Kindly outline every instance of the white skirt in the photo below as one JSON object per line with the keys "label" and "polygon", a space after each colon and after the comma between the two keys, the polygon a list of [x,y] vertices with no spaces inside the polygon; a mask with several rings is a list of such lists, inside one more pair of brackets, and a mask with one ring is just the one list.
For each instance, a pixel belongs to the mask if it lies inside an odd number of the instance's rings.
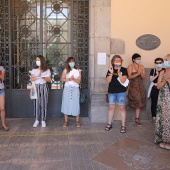
{"label": "white skirt", "polygon": [[64,114],[69,115],[76,116],[80,114],[80,105],[79,100],[80,94],[79,87],[69,87],[65,86],[63,91],[62,100],[61,112]]}

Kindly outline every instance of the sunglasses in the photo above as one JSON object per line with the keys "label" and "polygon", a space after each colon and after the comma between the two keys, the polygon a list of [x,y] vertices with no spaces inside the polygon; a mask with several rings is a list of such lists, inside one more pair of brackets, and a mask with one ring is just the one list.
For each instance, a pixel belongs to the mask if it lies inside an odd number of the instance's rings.
{"label": "sunglasses", "polygon": [[157,62],[154,64],[162,64],[164,62]]}

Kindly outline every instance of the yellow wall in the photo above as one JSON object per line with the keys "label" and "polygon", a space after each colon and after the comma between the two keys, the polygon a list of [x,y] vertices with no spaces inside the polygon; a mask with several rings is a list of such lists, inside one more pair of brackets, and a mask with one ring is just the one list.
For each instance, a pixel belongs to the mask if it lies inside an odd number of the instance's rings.
{"label": "yellow wall", "polygon": [[[163,57],[170,52],[170,0],[111,0],[111,38],[119,38],[125,40],[125,54],[120,56],[122,56],[124,60],[123,65],[127,67],[131,62],[131,57],[133,53],[138,52],[142,57],[141,64],[143,64],[146,68],[150,68],[154,66],[153,62],[155,58],[159,57]],[[136,46],[136,39],[143,34],[152,34],[157,36],[161,41],[161,45],[155,49],[150,51],[146,51],[141,49]]]}

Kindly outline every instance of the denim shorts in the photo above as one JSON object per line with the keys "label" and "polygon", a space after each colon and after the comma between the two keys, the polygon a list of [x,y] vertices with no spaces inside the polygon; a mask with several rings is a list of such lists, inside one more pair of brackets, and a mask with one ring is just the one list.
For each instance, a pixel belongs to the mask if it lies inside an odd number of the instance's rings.
{"label": "denim shorts", "polygon": [[126,92],[121,92],[123,93],[118,93],[108,94],[109,104],[115,104],[117,102],[118,105],[125,105],[126,103]]}
{"label": "denim shorts", "polygon": [[0,89],[0,96],[5,96],[5,90],[4,89]]}

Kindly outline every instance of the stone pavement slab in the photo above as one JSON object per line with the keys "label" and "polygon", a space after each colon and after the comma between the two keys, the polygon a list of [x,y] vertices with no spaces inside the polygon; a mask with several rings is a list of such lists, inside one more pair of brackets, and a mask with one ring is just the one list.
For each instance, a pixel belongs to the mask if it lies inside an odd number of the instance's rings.
{"label": "stone pavement slab", "polygon": [[[133,141],[137,140],[141,142],[147,143],[148,146],[153,146],[156,151],[153,155],[157,155],[160,152],[166,152],[165,150],[161,149],[153,143],[154,135],[154,125],[149,121],[143,122],[143,127],[138,127],[132,122],[127,122],[127,131],[124,135],[120,133],[120,121],[114,121],[112,129],[108,132],[104,130],[106,124],[102,123],[90,123],[88,118],[81,118],[81,128],[76,128],[75,119],[69,117],[69,125],[66,129],[62,127],[63,122],[63,118],[53,119],[47,119],[47,127],[43,129],[40,125],[36,128],[33,128],[32,125],[34,121],[33,119],[7,119],[7,123],[11,129],[8,133],[0,129],[0,170],[122,170],[121,167],[114,166],[110,166],[99,161],[93,160],[94,157],[104,151],[111,146],[122,140],[129,138]],[[153,166],[148,166],[154,163],[156,164],[160,163],[153,159],[148,159],[147,168],[151,170]],[[168,166],[156,166],[156,169],[164,169],[170,168],[168,164]],[[142,159],[148,158],[147,151],[143,155]],[[120,155],[119,160],[124,161],[126,157]],[[138,169],[135,166],[131,166],[130,169]],[[160,157],[160,161],[165,162],[167,161]],[[132,161],[134,159],[128,157],[128,161]],[[140,151],[141,147],[137,149]]]}

